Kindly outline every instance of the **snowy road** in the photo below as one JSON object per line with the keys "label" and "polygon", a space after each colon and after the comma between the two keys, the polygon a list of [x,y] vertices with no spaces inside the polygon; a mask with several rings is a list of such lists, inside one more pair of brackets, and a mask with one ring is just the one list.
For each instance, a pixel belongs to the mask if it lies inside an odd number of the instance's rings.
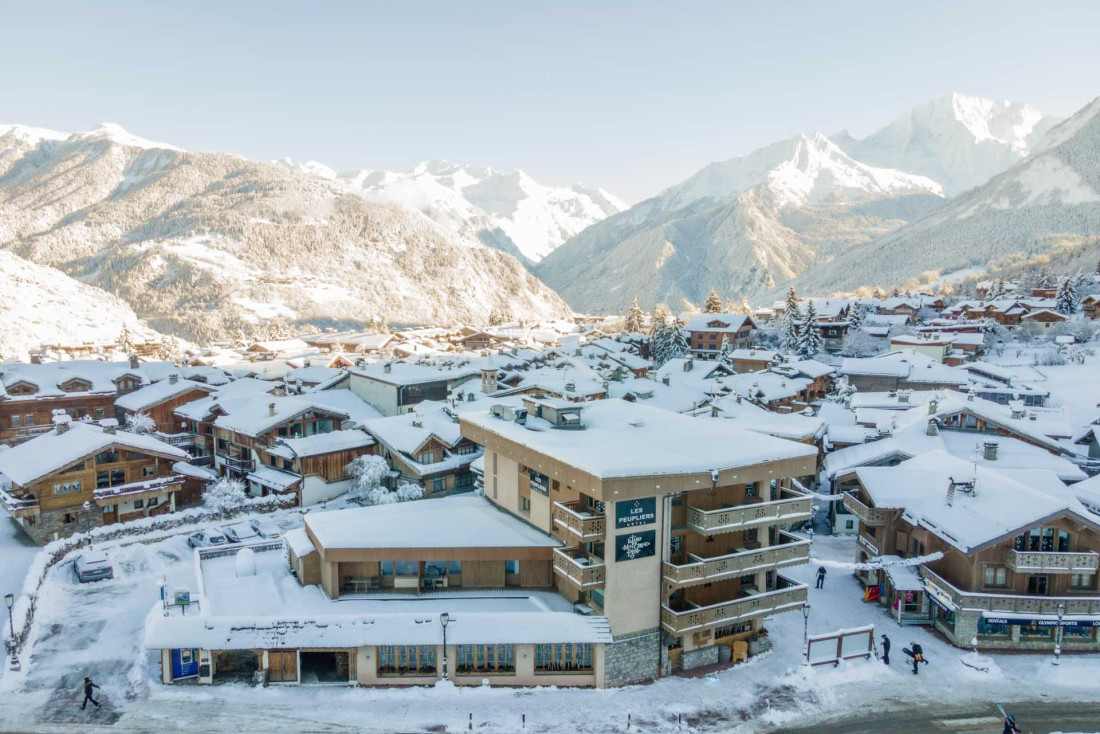
{"label": "snowy road", "polygon": [[[0,596],[9,593],[19,596],[28,568],[39,549],[4,510],[0,510]],[[0,664],[0,677],[4,676],[5,666]],[[7,635],[7,620],[3,620],[5,638]],[[6,610],[0,609],[0,614],[4,614]]]}
{"label": "snowy road", "polygon": [[[807,727],[773,729],[770,734],[878,734],[889,731],[911,731],[916,730],[968,734],[1001,733],[1004,724],[993,703],[984,706],[946,709],[941,707],[927,706],[900,709],[886,713],[818,723]],[[1100,704],[1068,704],[1043,702],[1039,703],[1014,703],[1007,711],[1017,718],[1017,725],[1029,734],[1054,734],[1058,732],[1096,733],[1100,724]]]}

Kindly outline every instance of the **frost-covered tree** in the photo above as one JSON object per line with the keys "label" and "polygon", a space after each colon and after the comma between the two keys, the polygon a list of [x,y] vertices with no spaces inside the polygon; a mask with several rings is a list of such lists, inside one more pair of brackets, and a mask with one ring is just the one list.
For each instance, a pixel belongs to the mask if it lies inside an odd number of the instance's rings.
{"label": "frost-covered tree", "polygon": [[855,331],[861,330],[865,315],[864,309],[862,303],[856,302],[851,307],[847,316],[847,320],[849,325],[848,332],[849,334]]}
{"label": "frost-covered tree", "polygon": [[1092,340],[1096,335],[1097,328],[1091,319],[1081,319],[1081,320],[1073,322],[1068,326],[1067,331],[1079,342],[1086,343]]}
{"label": "frost-covered tree", "polygon": [[684,325],[679,319],[674,317],[669,326],[670,332],[669,336],[670,352],[670,359],[682,356],[686,354],[689,348],[686,331],[684,329]]}
{"label": "frost-covered tree", "polygon": [[704,304],[703,311],[706,313],[722,313],[723,303],[716,290],[711,289]]}
{"label": "frost-covered tree", "polygon": [[393,493],[397,495],[398,502],[412,501],[422,499],[424,495],[424,488],[418,484],[406,482],[401,482]]}
{"label": "frost-covered tree", "polygon": [[146,413],[141,411],[128,415],[125,422],[125,430],[132,433],[143,434],[152,433],[157,428],[154,419]]}
{"label": "frost-covered tree", "polygon": [[203,506],[223,514],[237,509],[244,505],[248,498],[245,489],[245,484],[241,480],[227,477],[222,477],[208,486],[203,497]]}
{"label": "frost-covered tree", "polygon": [[336,341],[331,345],[330,349],[330,353],[341,354],[345,352],[345,347],[342,342]]}
{"label": "frost-covered tree", "polygon": [[732,360],[732,355],[735,350],[733,340],[725,339],[722,343],[719,359],[722,363],[730,364]]}
{"label": "frost-covered tree", "polygon": [[509,316],[503,307],[494,306],[490,313],[489,320],[489,326],[499,326],[508,322]]}
{"label": "frost-covered tree", "polygon": [[992,282],[987,292],[986,297],[990,301],[998,299],[1004,296],[1006,291],[1005,284],[1002,278],[998,278]]}
{"label": "frost-covered tree", "polygon": [[118,352],[128,355],[136,352],[136,345],[132,334],[128,326],[124,324],[116,341],[116,347]]}
{"label": "frost-covered tree", "polygon": [[651,317],[651,333],[650,346],[651,358],[658,367],[672,358],[673,346],[672,342],[673,336],[671,325],[673,318],[667,304],[659,303],[654,307]]}
{"label": "frost-covered tree", "polygon": [[780,346],[782,351],[786,353],[794,353],[798,346],[798,331],[801,314],[797,301],[797,295],[793,286],[788,291],[780,329]]}
{"label": "frost-covered tree", "polygon": [[642,333],[644,328],[644,314],[638,303],[636,296],[632,302],[624,317],[624,330],[629,333]]}
{"label": "frost-covered tree", "polygon": [[389,465],[384,458],[376,455],[361,455],[347,465],[348,474],[354,479],[353,486],[349,494],[350,496],[365,498],[370,492],[381,487],[382,481],[389,469]]}
{"label": "frost-covered tree", "polygon": [[1072,277],[1068,277],[1062,281],[1058,288],[1055,300],[1055,310],[1059,313],[1066,315],[1074,313],[1077,309],[1078,303],[1076,278]]}
{"label": "frost-covered tree", "polygon": [[813,359],[821,352],[823,341],[817,323],[817,316],[816,309],[812,301],[809,300],[798,336],[796,354],[803,359]]}
{"label": "frost-covered tree", "polygon": [[183,356],[182,349],[178,339],[173,335],[169,335],[162,340],[158,348],[156,355],[157,359],[177,364],[182,360]]}
{"label": "frost-covered tree", "polygon": [[861,329],[849,330],[841,346],[840,355],[847,357],[866,357],[873,356],[883,351],[883,344],[882,340],[877,339]]}

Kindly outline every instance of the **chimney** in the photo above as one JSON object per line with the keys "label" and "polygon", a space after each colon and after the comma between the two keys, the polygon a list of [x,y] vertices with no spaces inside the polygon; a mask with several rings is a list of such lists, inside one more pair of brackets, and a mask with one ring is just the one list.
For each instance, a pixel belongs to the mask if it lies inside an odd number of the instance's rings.
{"label": "chimney", "polygon": [[938,426],[938,420],[933,418],[928,421],[926,431],[926,435],[930,436],[934,436],[939,435]]}
{"label": "chimney", "polygon": [[389,374],[391,371],[391,364],[390,362],[386,362],[383,367],[383,369],[384,373]]}
{"label": "chimney", "polygon": [[307,358],[303,361],[304,367],[310,367],[311,365],[311,360]]}
{"label": "chimney", "polygon": [[934,397],[928,404],[928,415],[934,415],[938,410],[938,402]]}
{"label": "chimney", "polygon": [[997,457],[999,445],[998,441],[994,440],[988,440],[983,442],[983,458],[988,461],[993,461],[997,460]]}
{"label": "chimney", "polygon": [[688,357],[685,361],[683,367],[683,371],[688,372],[692,371],[693,367],[693,363],[694,359],[692,357]]}
{"label": "chimney", "polygon": [[661,379],[663,384],[666,386],[670,386],[670,376],[668,375],[664,375]]}
{"label": "chimney", "polygon": [[116,435],[116,423],[108,423],[103,426],[103,432],[112,435]]}
{"label": "chimney", "polygon": [[52,419],[55,426],[57,435],[60,435],[64,433],[69,429],[69,425],[71,421],[71,417],[62,411],[58,410],[55,413]]}
{"label": "chimney", "polygon": [[[711,407],[711,417],[717,418],[719,414],[719,410],[717,406],[713,405]],[[738,397],[738,403],[739,401],[739,395]]]}
{"label": "chimney", "polygon": [[179,375],[174,373],[170,375],[169,376],[169,384],[177,384],[179,379]]}
{"label": "chimney", "polygon": [[946,500],[946,505],[949,507],[953,506],[954,499],[956,490],[956,484],[952,478],[949,482],[949,486],[947,491]]}
{"label": "chimney", "polygon": [[899,404],[906,404],[910,402],[911,391],[907,389],[903,390],[898,390],[897,397]]}
{"label": "chimney", "polygon": [[969,392],[967,394],[967,398],[968,402],[973,402],[976,396],[976,394],[972,387]]}
{"label": "chimney", "polygon": [[136,354],[130,354],[129,357],[129,365],[131,369],[138,369],[138,358]]}
{"label": "chimney", "polygon": [[269,416],[274,417],[276,413],[276,404],[273,402],[268,404]]}
{"label": "chimney", "polygon": [[742,401],[742,397],[741,393],[737,392],[739,393],[735,393],[735,402],[739,405]]}

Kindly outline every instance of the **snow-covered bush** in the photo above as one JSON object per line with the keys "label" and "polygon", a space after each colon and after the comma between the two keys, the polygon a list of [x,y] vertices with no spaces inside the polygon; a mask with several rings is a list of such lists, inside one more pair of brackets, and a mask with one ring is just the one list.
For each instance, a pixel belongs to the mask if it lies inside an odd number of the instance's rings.
{"label": "snow-covered bush", "polygon": [[1087,358],[1094,355],[1094,350],[1086,348],[1080,345],[1076,344],[1068,347],[1064,352],[1065,361],[1071,364],[1075,364],[1080,365],[1084,364]]}
{"label": "snow-covered bush", "polygon": [[[366,498],[369,493],[381,487],[382,481],[389,469],[386,460],[376,455],[361,455],[348,464],[347,469],[350,476],[355,480],[349,495],[353,498]],[[373,502],[369,504],[377,504]]]}
{"label": "snow-covered bush", "polygon": [[127,416],[125,424],[125,430],[134,433],[143,434],[152,433],[156,428],[155,420],[145,412],[137,412]]}
{"label": "snow-covered bush", "polygon": [[877,355],[884,350],[884,342],[860,329],[848,332],[838,353],[845,357],[868,357]]}
{"label": "snow-covered bush", "polygon": [[424,488],[420,485],[412,483],[404,482],[397,487],[395,492],[400,502],[409,501],[422,499],[424,495]]}
{"label": "snow-covered bush", "polygon": [[246,503],[248,499],[244,484],[241,480],[227,477],[222,478],[209,485],[203,497],[203,505],[207,508],[222,513],[234,511]]}

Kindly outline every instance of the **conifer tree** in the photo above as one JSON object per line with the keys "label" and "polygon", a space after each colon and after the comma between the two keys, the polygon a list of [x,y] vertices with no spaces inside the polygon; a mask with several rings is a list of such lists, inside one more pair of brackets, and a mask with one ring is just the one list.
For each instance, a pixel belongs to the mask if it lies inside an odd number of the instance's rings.
{"label": "conifer tree", "polygon": [[668,361],[671,357],[672,346],[671,342],[672,334],[670,323],[672,316],[668,306],[663,303],[659,303],[654,307],[651,317],[651,332],[650,349],[651,359],[659,366]]}
{"label": "conifer tree", "polygon": [[849,327],[848,328],[849,333],[860,329],[863,323],[865,314],[862,304],[856,302],[851,307],[848,314],[847,319]]}
{"label": "conifer tree", "polygon": [[797,295],[793,286],[789,288],[781,326],[780,339],[782,352],[792,353],[798,348],[798,331],[801,314],[797,302]]}
{"label": "conifer tree", "polygon": [[1064,315],[1069,315],[1075,312],[1078,304],[1076,283],[1076,279],[1072,277],[1068,277],[1060,283],[1056,296],[1056,301],[1055,310]]}
{"label": "conifer tree", "polygon": [[639,305],[636,296],[624,317],[624,330],[629,333],[642,333],[644,328],[644,315]]}
{"label": "conifer tree", "polygon": [[706,313],[721,313],[723,308],[723,303],[716,290],[711,289],[706,299],[703,310]]}
{"label": "conifer tree", "polygon": [[813,302],[809,300],[798,336],[797,355],[803,359],[813,359],[819,354],[822,348],[822,338],[817,327],[817,315]]}
{"label": "conifer tree", "polygon": [[124,324],[117,340],[116,345],[118,351],[126,355],[132,354],[137,350],[131,333],[127,325]]}
{"label": "conifer tree", "polygon": [[719,361],[728,364],[730,364],[732,360],[732,355],[735,349],[733,341],[729,339],[725,339],[722,343],[721,350],[719,357]]}

